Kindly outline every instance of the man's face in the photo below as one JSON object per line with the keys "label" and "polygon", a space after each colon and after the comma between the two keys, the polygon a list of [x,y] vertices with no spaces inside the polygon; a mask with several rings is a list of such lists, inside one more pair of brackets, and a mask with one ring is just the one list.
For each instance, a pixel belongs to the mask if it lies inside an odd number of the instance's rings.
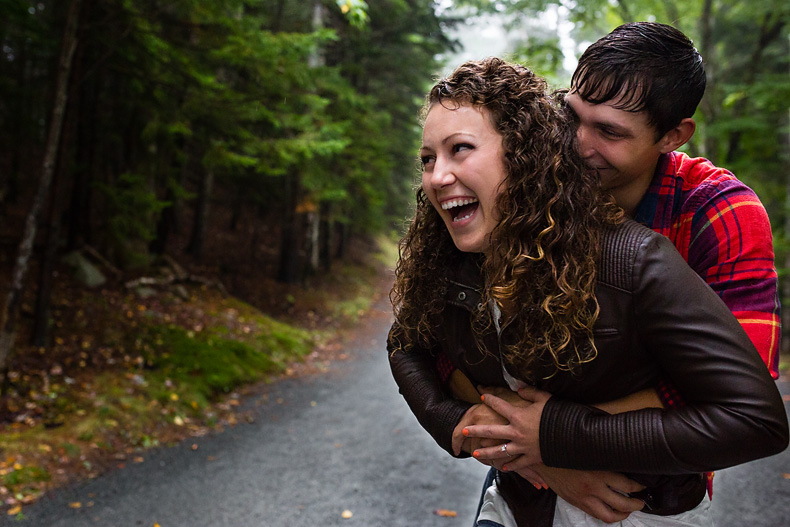
{"label": "man's face", "polygon": [[666,142],[655,139],[656,129],[649,124],[647,115],[644,111],[632,112],[615,108],[612,101],[599,104],[594,104],[584,100],[576,91],[571,90],[566,97],[566,101],[578,119],[578,146],[580,153],[590,167],[599,172],[603,188],[611,193],[620,206],[630,213],[640,200],[649,186],[660,154],[664,153],[663,146]]}

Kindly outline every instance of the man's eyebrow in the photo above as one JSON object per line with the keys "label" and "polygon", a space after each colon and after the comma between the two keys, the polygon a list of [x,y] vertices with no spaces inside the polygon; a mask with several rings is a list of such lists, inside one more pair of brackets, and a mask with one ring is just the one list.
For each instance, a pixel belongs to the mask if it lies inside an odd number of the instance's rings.
{"label": "man's eyebrow", "polygon": [[594,123],[600,128],[605,128],[613,130],[624,135],[631,135],[631,129],[618,123],[610,121],[605,120],[601,120]]}

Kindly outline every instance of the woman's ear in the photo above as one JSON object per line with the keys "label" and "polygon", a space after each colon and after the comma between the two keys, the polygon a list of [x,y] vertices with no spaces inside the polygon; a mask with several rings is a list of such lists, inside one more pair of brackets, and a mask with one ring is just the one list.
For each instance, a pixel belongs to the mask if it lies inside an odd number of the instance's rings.
{"label": "woman's ear", "polygon": [[691,138],[695,131],[696,127],[695,121],[691,118],[684,118],[680,123],[666,133],[659,141],[660,149],[661,153],[667,153],[675,150],[683,145]]}

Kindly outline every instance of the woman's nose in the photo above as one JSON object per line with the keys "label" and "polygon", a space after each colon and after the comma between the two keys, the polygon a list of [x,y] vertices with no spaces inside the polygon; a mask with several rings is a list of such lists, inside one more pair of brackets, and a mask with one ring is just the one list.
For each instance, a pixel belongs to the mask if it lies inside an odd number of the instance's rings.
{"label": "woman's nose", "polygon": [[437,158],[434,164],[432,172],[431,172],[429,181],[432,187],[437,188],[441,188],[451,184],[456,180],[454,168],[453,168],[452,164]]}

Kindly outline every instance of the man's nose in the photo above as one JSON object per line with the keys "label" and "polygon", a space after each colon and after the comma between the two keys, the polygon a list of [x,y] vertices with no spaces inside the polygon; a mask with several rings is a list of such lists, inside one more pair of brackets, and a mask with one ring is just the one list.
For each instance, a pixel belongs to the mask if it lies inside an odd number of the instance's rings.
{"label": "man's nose", "polygon": [[592,135],[588,129],[582,125],[577,128],[577,148],[580,155],[585,159],[586,159],[594,155],[595,151],[592,139]]}

